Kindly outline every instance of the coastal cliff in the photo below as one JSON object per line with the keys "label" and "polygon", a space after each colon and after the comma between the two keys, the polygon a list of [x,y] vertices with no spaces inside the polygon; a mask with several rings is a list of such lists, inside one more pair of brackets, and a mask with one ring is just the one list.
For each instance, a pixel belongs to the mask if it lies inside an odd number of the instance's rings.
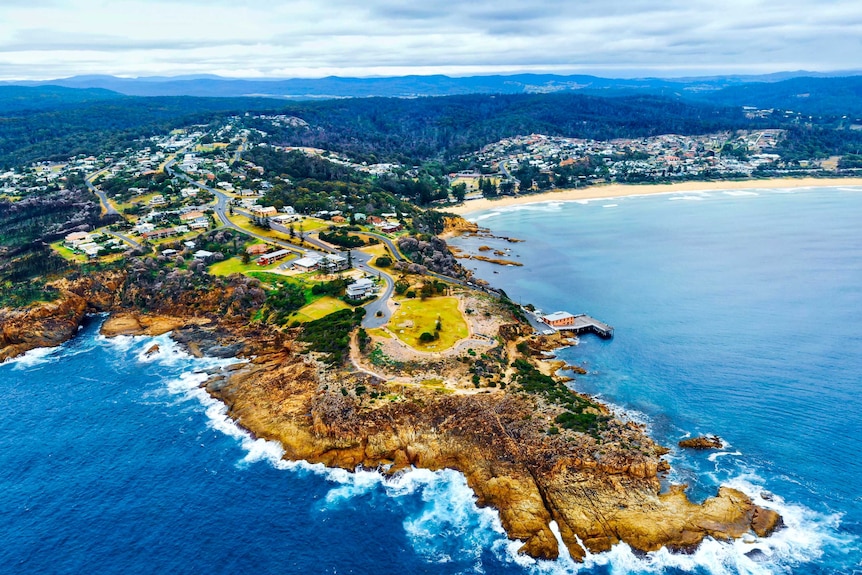
{"label": "coastal cliff", "polygon": [[[419,387],[392,386],[361,373],[337,372],[282,350],[256,356],[254,362],[209,380],[206,390],[229,405],[229,415],[257,436],[281,442],[286,458],[348,469],[380,468],[391,474],[410,466],[432,469],[452,468],[464,473],[480,504],[497,509],[509,537],[523,541],[521,552],[537,558],[555,559],[561,553],[549,523],[556,521],[564,544],[573,558],[581,560],[587,551],[603,552],[622,540],[641,552],[667,547],[676,550],[692,550],[707,536],[724,540],[750,533],[765,537],[782,523],[779,514],[754,505],[744,493],[723,487],[716,496],[698,505],[688,500],[681,485],[662,494],[659,473],[668,466],[660,458],[667,451],[653,442],[640,426],[611,418],[601,435],[565,432],[554,435],[547,432],[552,411],[533,395],[514,391],[470,394],[446,393]],[[373,401],[355,391],[370,388],[380,399]]]}
{"label": "coastal cliff", "polygon": [[37,303],[22,309],[0,308],[0,361],[15,357],[32,349],[57,346],[74,336],[87,314],[106,311],[113,308],[116,303],[116,295],[125,278],[123,273],[110,273],[96,276],[83,277],[75,280],[61,279],[52,284],[59,292],[59,297],[54,301]]}
{"label": "coastal cliff", "polygon": [[[298,329],[281,330],[247,321],[244,309],[236,306],[239,284],[225,284],[223,291],[200,290],[169,298],[130,282],[122,273],[59,281],[60,299],[21,310],[0,311],[2,330],[0,358],[12,357],[34,347],[59,344],[73,336],[88,312],[110,311],[113,316],[102,325],[105,335],[173,333],[192,353],[251,358],[214,376],[205,384],[208,392],[228,405],[230,416],[255,436],[280,441],[288,458],[352,470],[361,467],[395,473],[411,466],[436,470],[448,468],[463,472],[480,505],[496,508],[509,537],[524,542],[521,551],[533,557],[554,559],[562,552],[550,524],[556,521],[563,544],[574,559],[583,559],[587,551],[602,552],[621,541],[642,552],[660,549],[691,550],[705,538],[730,539],[749,533],[765,537],[782,524],[779,514],[755,505],[745,494],[727,487],[699,505],[688,500],[681,485],[662,492],[661,474],[667,467],[664,448],[654,443],[639,425],[614,418],[607,408],[565,388],[560,378],[550,379],[554,364],[535,359],[542,351],[561,344],[558,339],[537,340],[520,324],[500,324],[497,343],[482,354],[486,381],[500,381],[500,387],[473,388],[464,372],[466,365],[456,359],[411,368],[433,374],[452,368],[455,387],[419,384],[357,368],[357,364],[325,365],[298,340]],[[514,375],[513,366],[520,363],[522,369],[539,371],[554,387],[539,394]],[[580,431],[555,424],[585,413],[602,424]],[[144,313],[129,302],[147,300],[152,313]],[[576,413],[566,411],[565,406],[580,405]],[[528,355],[515,350],[524,342]]]}

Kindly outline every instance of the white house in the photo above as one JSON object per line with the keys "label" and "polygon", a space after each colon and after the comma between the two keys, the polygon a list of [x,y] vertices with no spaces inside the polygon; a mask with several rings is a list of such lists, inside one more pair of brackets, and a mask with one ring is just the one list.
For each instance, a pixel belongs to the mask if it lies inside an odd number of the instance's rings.
{"label": "white house", "polygon": [[348,299],[359,300],[363,299],[371,295],[375,292],[375,286],[372,280],[366,278],[362,278],[347,286],[346,291],[346,295]]}

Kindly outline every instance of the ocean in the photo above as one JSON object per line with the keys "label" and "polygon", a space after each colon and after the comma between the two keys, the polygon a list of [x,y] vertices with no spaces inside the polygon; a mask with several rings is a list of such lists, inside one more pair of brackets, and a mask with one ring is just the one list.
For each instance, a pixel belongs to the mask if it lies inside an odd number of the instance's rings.
{"label": "ocean", "polygon": [[[612,405],[624,416],[645,423],[654,439],[672,448],[670,481],[688,484],[690,497],[701,500],[728,483],[783,514],[787,526],[765,541],[707,542],[693,554],[635,554],[625,544],[576,564],[567,558],[547,563],[517,556],[493,509],[479,509],[461,474],[415,470],[387,479],[372,471],[352,473],[282,459],[278,444],[254,439],[226,418],[224,407],[198,388],[208,371],[232,360],[194,359],[165,336],[104,338],[97,334],[102,318],[94,317],[74,339],[55,349],[36,350],[0,366],[0,490],[0,573],[388,573],[481,574],[584,573],[613,574],[862,573],[862,465],[856,453],[862,430],[862,189],[829,189],[720,191],[567,203],[547,202],[488,211],[472,217],[498,234],[526,240],[520,243],[484,238],[458,238],[451,243],[471,251],[483,244],[506,251],[524,267],[463,261],[515,300],[547,311],[586,312],[616,327],[612,341],[584,335],[578,345],[558,352],[561,358],[589,370],[572,384]],[[700,453],[674,447],[681,438],[706,433],[719,434],[727,444],[719,451]],[[155,355],[145,355],[154,342],[161,347]]]}

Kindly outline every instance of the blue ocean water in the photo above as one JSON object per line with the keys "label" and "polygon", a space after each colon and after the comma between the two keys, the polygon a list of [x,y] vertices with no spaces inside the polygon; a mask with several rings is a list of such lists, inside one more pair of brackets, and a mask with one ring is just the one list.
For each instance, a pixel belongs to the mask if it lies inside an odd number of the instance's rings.
{"label": "blue ocean water", "polygon": [[[862,573],[862,465],[855,454],[862,430],[862,241],[862,191],[845,189],[828,190],[720,192],[567,204],[549,203],[498,210],[476,216],[497,233],[525,239],[524,244],[466,237],[455,242],[466,248],[491,243],[527,265],[503,268],[474,261],[479,275],[506,289],[512,298],[549,310],[587,311],[617,327],[612,342],[587,336],[560,355],[590,370],[574,384],[647,423],[654,438],[670,446],[687,434],[719,433],[729,444],[718,453],[672,452],[673,481],[689,483],[692,498],[710,496],[719,484],[735,485],[784,515],[788,527],[766,541],[708,542],[692,555],[634,554],[624,544],[579,566],[566,559],[540,563],[516,555],[492,510],[478,509],[460,474],[415,470],[387,481],[374,472],[350,473],[280,460],[280,446],[251,438],[224,417],[224,408],[197,387],[223,360],[198,360],[185,355],[167,336],[102,339],[96,317],[76,338],[57,349],[35,351],[0,368],[0,573],[560,573]],[[775,494],[770,502],[759,499],[763,489]],[[145,353],[155,342],[161,350],[149,358]]]}

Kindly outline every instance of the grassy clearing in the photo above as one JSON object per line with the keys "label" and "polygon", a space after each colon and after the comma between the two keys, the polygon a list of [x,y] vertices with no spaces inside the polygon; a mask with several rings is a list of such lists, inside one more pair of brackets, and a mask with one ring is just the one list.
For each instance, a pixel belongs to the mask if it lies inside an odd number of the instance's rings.
{"label": "grassy clearing", "polygon": [[134,197],[125,202],[121,203],[116,202],[113,198],[108,198],[110,202],[116,209],[122,213],[125,209],[140,205],[145,205],[149,204],[149,201],[157,195],[162,195],[155,192],[151,192]]}
{"label": "grassy clearing", "polygon": [[304,323],[319,319],[337,311],[345,309],[353,309],[341,300],[328,296],[324,296],[298,310],[290,319]]}
{"label": "grassy clearing", "polygon": [[267,266],[260,266],[255,263],[253,259],[247,264],[243,264],[241,257],[233,257],[216,263],[210,266],[209,273],[218,276],[227,276],[236,273],[250,275],[250,272],[260,272],[274,269],[286,261],[289,261],[290,258],[283,259]]}
{"label": "grassy clearing", "polygon": [[388,275],[398,275],[399,273],[391,267],[385,268],[373,265],[377,258],[384,255],[390,257],[394,265],[395,260],[387,249],[386,245],[382,243],[364,247],[359,250],[360,251],[370,254],[374,257],[369,261],[369,266]]}
{"label": "grassy clearing", "polygon": [[305,232],[309,232],[314,231],[334,225],[333,222],[323,220],[315,218],[307,218],[293,224],[297,233],[299,233],[300,229]]}
{"label": "grassy clearing", "polygon": [[300,240],[297,233],[297,237],[292,239],[288,235],[269,229],[262,228],[254,225],[248,217],[237,214],[227,216],[230,221],[241,228],[246,231],[260,236],[279,240],[297,245],[300,245]]}
{"label": "grassy clearing", "polygon": [[[462,314],[458,308],[458,299],[454,297],[437,297],[424,300],[416,299],[399,299],[399,307],[390,320],[388,327],[400,340],[417,350],[427,352],[434,352],[443,351],[450,348],[458,341],[469,336],[469,328]],[[438,333],[439,337],[435,340],[428,342],[420,342],[420,336],[424,333],[434,334],[438,317],[442,327]]]}
{"label": "grassy clearing", "polygon": [[62,240],[51,244],[50,243],[51,248],[59,255],[68,261],[81,263],[85,263],[89,260],[86,255],[77,253],[62,244]]}
{"label": "grassy clearing", "polygon": [[371,336],[378,337],[384,339],[392,339],[393,336],[387,331],[381,328],[373,328],[366,331]]}

